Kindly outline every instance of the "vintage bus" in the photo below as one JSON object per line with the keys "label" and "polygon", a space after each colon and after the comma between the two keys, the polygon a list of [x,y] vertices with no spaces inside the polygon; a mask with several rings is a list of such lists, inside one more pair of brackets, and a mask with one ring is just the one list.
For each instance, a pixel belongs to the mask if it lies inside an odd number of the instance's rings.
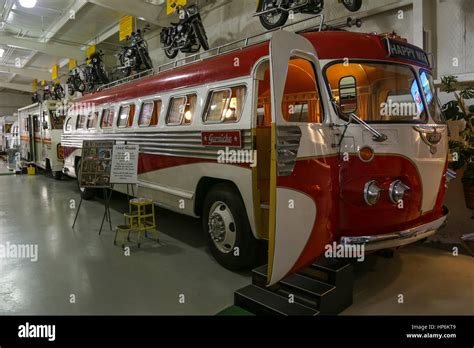
{"label": "vintage bus", "polygon": [[[158,205],[177,212],[201,218],[214,258],[228,269],[251,267],[259,252],[259,240],[268,240],[268,285],[273,284],[310,263],[323,254],[326,246],[334,242],[365,247],[365,251],[397,247],[428,238],[446,221],[447,212],[443,206],[447,166],[447,133],[431,76],[428,57],[422,50],[394,36],[334,31],[320,31],[298,34],[282,30],[273,34],[270,41],[252,44],[85,96],[77,101],[67,115],[62,141],[65,157],[65,174],[75,177],[81,165],[81,145],[86,139],[109,140],[140,146],[138,196],[152,199]],[[90,199],[95,192],[82,189],[81,195]]]}
{"label": "vintage bus", "polygon": [[62,175],[62,171],[64,164],[62,150],[60,142],[63,129],[64,117],[63,106],[56,101],[47,100],[43,102],[24,107],[18,110],[18,118],[20,138],[20,149],[21,159],[23,166],[31,164],[51,172],[55,179],[60,179]]}

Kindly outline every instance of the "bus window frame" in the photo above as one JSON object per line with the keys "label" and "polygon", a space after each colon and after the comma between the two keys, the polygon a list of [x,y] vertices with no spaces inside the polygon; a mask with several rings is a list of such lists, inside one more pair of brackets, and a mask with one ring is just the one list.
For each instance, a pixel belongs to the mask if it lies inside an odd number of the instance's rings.
{"label": "bus window frame", "polygon": [[[87,116],[84,114],[78,114],[76,115],[75,130],[84,130],[87,125]],[[83,125],[83,126],[79,128],[78,126],[81,119],[81,116],[84,116],[86,120],[86,121]]]}
{"label": "bus window frame", "polygon": [[[158,127],[162,111],[163,105],[164,104],[162,98],[155,98],[153,99],[145,100],[141,102],[139,115],[137,123],[138,128],[151,128]],[[154,107],[153,108],[153,112],[154,114],[155,110],[157,102],[161,103],[160,104],[160,110],[157,110],[158,114],[157,115],[157,121],[156,125],[151,125],[151,120],[153,119],[150,119],[150,124],[146,125],[140,125],[143,113],[143,106],[146,104],[153,103]]]}
{"label": "bus window frame", "polygon": [[[440,111],[441,118],[441,122],[437,122],[431,113],[430,112],[429,116],[434,123],[441,125],[446,125],[447,121],[442,110],[442,105],[438,95],[436,92],[436,86],[434,86],[434,81],[432,72],[425,68],[420,68],[418,72],[418,77],[420,80],[420,84],[421,82],[421,75],[423,72],[430,76],[433,81],[433,87],[435,88],[432,92],[433,96],[433,100],[437,103],[438,103],[438,107]],[[426,97],[424,92],[423,87],[421,89],[424,101],[427,106],[427,111],[429,111],[428,102],[427,104]]]}
{"label": "bus window frame", "polygon": [[[135,103],[131,102],[128,103],[125,103],[121,105],[120,104],[119,110],[117,114],[117,120],[115,124],[117,129],[123,129],[132,128],[133,126],[133,122],[131,126],[129,123],[132,110],[135,116],[136,108],[136,107]],[[125,126],[119,126],[121,112],[124,107],[129,107],[128,117],[127,117]],[[134,120],[131,121],[134,122]],[[133,109],[132,107],[133,105]]]}
{"label": "bus window frame", "polygon": [[173,100],[176,99],[185,98],[185,102],[184,105],[186,105],[188,101],[188,96],[193,96],[196,98],[194,107],[196,108],[198,104],[198,95],[200,95],[196,92],[191,92],[187,93],[175,96],[170,96],[168,104],[168,107],[165,119],[165,125],[168,126],[188,126],[192,125],[193,122],[196,114],[197,114],[196,109],[192,116],[191,121],[190,123],[183,123],[183,120],[185,116],[185,111],[181,114],[179,123],[170,123],[168,122],[170,114],[173,104]]}
{"label": "bus window frame", "polygon": [[[352,59],[350,59],[349,62],[351,64],[375,64],[396,65],[408,68],[412,71],[415,77],[418,87],[421,93],[422,89],[421,82],[418,73],[413,66],[409,64],[391,61],[383,60]],[[382,120],[374,121],[364,121],[369,124],[382,124],[387,125],[394,124],[392,125],[401,124],[428,124],[430,116],[427,111],[427,107],[424,96],[422,99],[423,103],[425,112],[425,119],[412,120],[390,121],[380,121]],[[323,77],[329,97],[329,98],[333,99],[332,89],[327,77],[327,69],[336,64],[346,63],[344,59],[337,59],[328,63],[323,67],[322,71]],[[350,121],[345,117],[339,113],[334,104],[332,107],[336,115],[344,121]],[[356,121],[351,121],[352,124],[357,123]]]}
{"label": "bus window frame", "polygon": [[[205,106],[202,111],[201,120],[204,125],[227,124],[234,124],[239,123],[242,118],[244,112],[245,104],[247,101],[249,89],[247,83],[239,83],[241,84],[236,84],[228,86],[216,87],[208,90],[206,100]],[[216,92],[219,92],[227,90],[230,91],[230,96],[229,103],[231,102],[232,96],[232,88],[241,88],[245,88],[245,92],[242,104],[242,111],[239,116],[235,121],[231,121],[225,122],[225,116],[223,115],[220,121],[207,121],[206,117],[208,114],[209,109],[212,95]]]}
{"label": "bus window frame", "polygon": [[[87,131],[88,130],[92,130],[97,128],[97,126],[99,119],[100,112],[98,111],[94,111],[93,113],[92,111],[88,118],[86,126]],[[91,121],[93,116],[95,116],[95,125],[94,127],[90,127],[89,124]]]}
{"label": "bus window frame", "polygon": [[[102,109],[102,114],[101,116],[99,128],[102,130],[106,130],[113,129],[114,125],[114,121],[116,114],[115,110],[115,106],[110,106]],[[110,111],[113,110],[114,114],[111,124],[109,127],[103,127],[103,121],[105,112],[109,111],[109,115],[107,116],[110,116]]]}

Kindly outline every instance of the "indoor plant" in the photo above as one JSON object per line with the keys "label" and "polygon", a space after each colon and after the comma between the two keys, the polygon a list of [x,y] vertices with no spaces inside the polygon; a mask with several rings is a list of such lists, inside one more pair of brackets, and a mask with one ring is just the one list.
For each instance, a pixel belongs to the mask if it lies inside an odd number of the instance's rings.
{"label": "indoor plant", "polygon": [[442,86],[442,91],[454,95],[455,99],[443,105],[443,111],[447,121],[450,122],[451,138],[449,145],[452,159],[450,167],[455,170],[465,168],[462,180],[466,204],[468,208],[474,210],[474,106],[467,106],[466,100],[474,98],[474,86],[460,87],[456,76],[445,76],[441,78]]}

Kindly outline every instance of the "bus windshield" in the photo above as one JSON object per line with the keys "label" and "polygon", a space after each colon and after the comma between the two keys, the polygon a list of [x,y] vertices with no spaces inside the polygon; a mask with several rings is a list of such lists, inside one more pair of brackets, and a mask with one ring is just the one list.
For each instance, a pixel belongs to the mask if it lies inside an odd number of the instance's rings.
{"label": "bus windshield", "polygon": [[375,122],[381,123],[388,122],[394,123],[401,122],[423,122],[427,120],[427,114],[422,95],[422,91],[414,71],[410,66],[389,63],[359,62],[351,61],[332,64],[325,69],[326,78],[331,88],[333,98],[338,102],[341,89],[341,81],[348,77],[355,81],[353,88],[355,94],[354,99],[355,114],[368,123]]}

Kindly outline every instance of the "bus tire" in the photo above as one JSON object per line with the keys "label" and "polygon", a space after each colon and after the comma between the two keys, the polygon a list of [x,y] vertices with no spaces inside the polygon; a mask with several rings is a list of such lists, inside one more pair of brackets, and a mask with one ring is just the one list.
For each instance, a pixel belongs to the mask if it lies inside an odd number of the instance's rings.
{"label": "bus tire", "polygon": [[80,170],[82,161],[79,159],[76,164],[76,180],[79,191],[82,199],[85,200],[92,200],[96,195],[96,190],[91,188],[83,188],[80,186],[79,177]]}
{"label": "bus tire", "polygon": [[239,193],[231,184],[216,184],[206,196],[204,200],[202,221],[204,230],[208,239],[210,250],[217,262],[226,268],[234,271],[248,269],[255,265],[258,255],[258,242],[254,237],[248,219],[243,201]]}

